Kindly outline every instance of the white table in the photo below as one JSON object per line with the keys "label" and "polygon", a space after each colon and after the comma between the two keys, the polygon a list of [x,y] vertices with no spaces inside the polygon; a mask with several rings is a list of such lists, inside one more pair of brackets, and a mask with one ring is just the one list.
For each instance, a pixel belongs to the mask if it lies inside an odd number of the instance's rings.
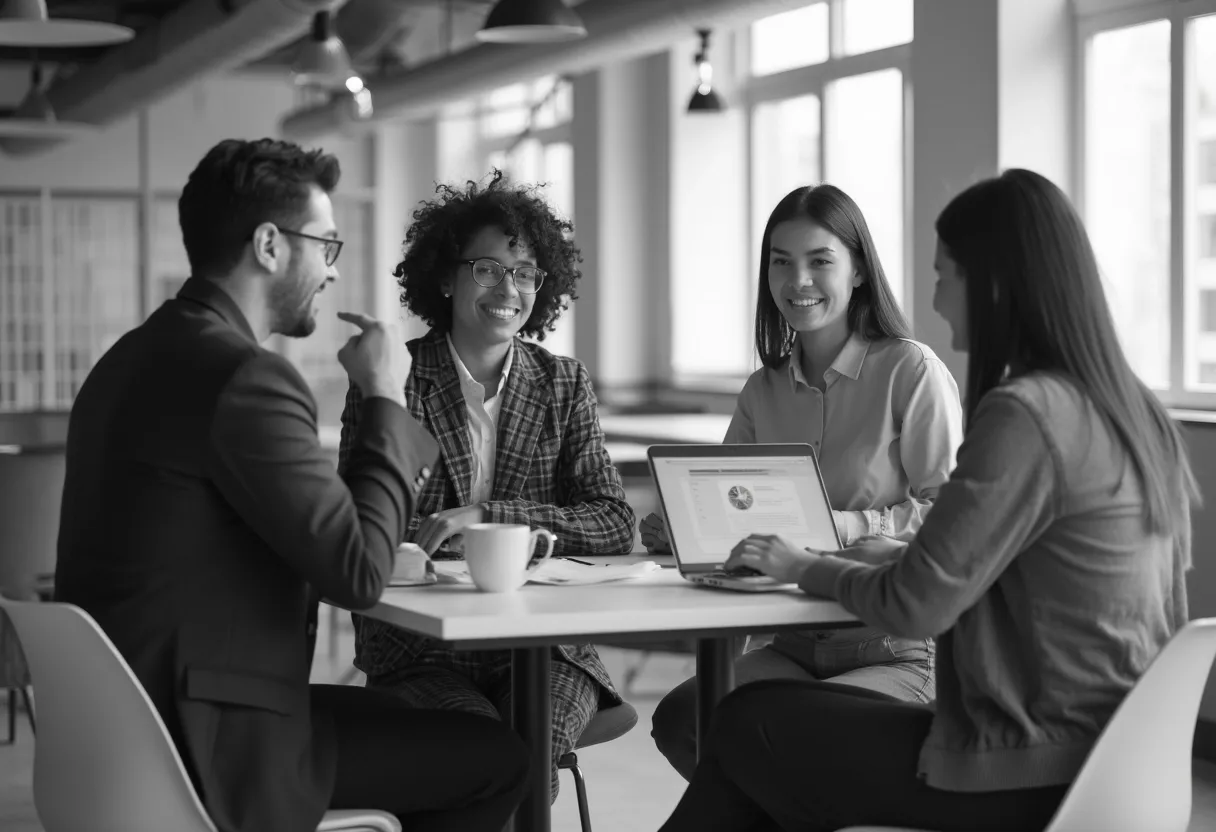
{"label": "white table", "polygon": [[[860,622],[835,602],[811,598],[800,592],[747,593],[698,587],[683,580],[674,569],[665,569],[645,579],[589,586],[526,586],[514,594],[486,594],[469,585],[444,584],[425,587],[389,589],[374,608],[365,614],[458,649],[512,649],[512,717],[515,727],[533,750],[530,788],[516,815],[516,832],[549,832],[549,777],[551,738],[549,683],[550,646],[569,643],[646,641],[661,638],[697,638],[698,738],[703,737],[714,706],[733,686],[733,637],[750,633],[795,629],[853,626]],[[642,559],[631,556],[579,558],[602,563],[626,563]]]}
{"label": "white table", "polygon": [[636,415],[601,413],[598,418],[608,440],[637,442],[643,444],[720,444],[731,421],[731,415],[709,413],[687,414],[658,414]]}

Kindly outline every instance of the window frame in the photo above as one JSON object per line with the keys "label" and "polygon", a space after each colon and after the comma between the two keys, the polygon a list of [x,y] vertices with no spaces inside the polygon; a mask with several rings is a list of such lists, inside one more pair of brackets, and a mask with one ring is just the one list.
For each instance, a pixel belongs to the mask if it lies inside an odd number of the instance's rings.
{"label": "window frame", "polygon": [[1195,206],[1186,174],[1198,170],[1198,154],[1187,147],[1191,128],[1187,96],[1191,64],[1188,48],[1189,20],[1216,14],[1216,0],[1189,0],[1185,4],[1172,0],[1154,0],[1147,3],[1112,10],[1078,14],[1075,33],[1076,120],[1074,138],[1075,203],[1083,218],[1088,219],[1085,201],[1087,188],[1086,165],[1089,113],[1090,54],[1093,38],[1101,33],[1165,19],[1170,22],[1170,163],[1170,255],[1169,259],[1170,299],[1169,389],[1153,391],[1166,406],[1191,413],[1216,411],[1216,392],[1186,390],[1186,313],[1188,244],[1199,244],[1187,234]]}
{"label": "window frame", "polygon": [[[822,178],[829,166],[828,135],[833,108],[827,89],[833,82],[860,75],[891,69],[900,71],[903,84],[902,138],[903,144],[903,174],[900,181],[903,229],[901,294],[906,319],[914,327],[912,249],[913,242],[912,189],[913,117],[912,55],[916,37],[910,42],[863,53],[844,54],[843,12],[844,0],[817,0],[828,5],[829,51],[827,61],[756,76],[751,75],[751,37],[750,24],[733,31],[730,36],[734,66],[742,68],[731,95],[744,112],[743,138],[746,161],[746,183],[747,249],[754,256],[760,244],[753,221],[756,209],[754,193],[754,128],[755,112],[758,105],[815,94],[820,102],[820,124],[818,148]],[[673,374],[672,387],[683,391],[738,392],[749,375],[692,373]],[[754,306],[748,305],[742,311],[748,332],[754,329]],[[758,366],[754,345],[748,344],[753,365]],[[754,269],[747,275],[754,284]]]}
{"label": "window frame", "polygon": [[[74,379],[69,369],[61,372],[58,358],[70,345],[63,340],[59,331],[64,322],[53,311],[62,298],[57,292],[62,278],[56,268],[58,246],[55,221],[55,204],[61,201],[88,201],[125,203],[134,209],[135,252],[130,288],[136,311],[131,326],[136,326],[142,321],[140,304],[141,278],[139,263],[142,253],[142,208],[138,191],[125,189],[22,188],[0,188],[0,198],[29,200],[36,203],[39,226],[37,245],[39,254],[38,271],[40,275],[39,307],[37,313],[42,335],[37,343],[22,344],[22,348],[31,348],[22,355],[34,354],[40,356],[41,364],[37,372],[41,382],[36,404],[19,404],[0,398],[0,414],[14,414],[67,411],[72,406],[76,392],[69,389]],[[8,312],[8,303],[13,297],[6,286],[0,283],[0,312]],[[0,367],[0,378],[7,380],[6,371]],[[6,316],[0,316],[0,325],[7,322]]]}

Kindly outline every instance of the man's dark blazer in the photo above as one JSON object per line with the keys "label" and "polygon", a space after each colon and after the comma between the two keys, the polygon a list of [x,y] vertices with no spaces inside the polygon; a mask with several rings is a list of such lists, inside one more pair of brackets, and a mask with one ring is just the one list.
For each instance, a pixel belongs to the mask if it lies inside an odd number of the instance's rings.
{"label": "man's dark blazer", "polygon": [[71,413],[56,576],[56,597],[88,610],[126,658],[164,719],[210,815],[222,832],[298,832],[315,829],[332,793],[336,752],[333,724],[326,713],[310,709],[309,676],[316,632],[318,597],[355,609],[373,606],[391,575],[396,544],[403,539],[417,495],[438,457],[435,442],[401,406],[383,398],[370,398],[344,483],[318,442],[316,403],[305,381],[286,359],[260,347],[240,309],[217,284],[194,277],[142,325],[125,335],[97,363],[80,391]]}

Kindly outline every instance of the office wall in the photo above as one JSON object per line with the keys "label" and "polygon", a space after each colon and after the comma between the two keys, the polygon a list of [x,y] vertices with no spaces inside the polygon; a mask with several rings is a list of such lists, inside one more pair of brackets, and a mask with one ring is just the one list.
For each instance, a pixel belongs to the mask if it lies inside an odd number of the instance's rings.
{"label": "office wall", "polygon": [[[211,146],[225,138],[277,137],[279,119],[294,107],[298,92],[287,77],[263,72],[227,74],[204,78],[145,110],[146,126],[141,131],[140,116],[132,116],[94,134],[35,155],[0,156],[0,193],[48,188],[53,192],[142,194],[173,196],[180,191],[194,167]],[[373,188],[376,144],[365,136],[332,136],[317,144],[338,156],[344,173],[338,191],[375,196]],[[62,440],[65,424],[62,414],[8,414],[0,423],[0,444],[35,444]],[[335,424],[345,393],[345,382],[316,390],[323,418]],[[19,97],[25,74],[0,70],[0,100]],[[374,297],[373,310],[378,314],[396,307],[395,299],[380,291]],[[269,345],[293,357],[297,355],[299,344],[273,338]],[[362,255],[376,269],[383,268],[383,253],[372,251]],[[139,292],[140,276],[133,268],[130,285],[132,293]],[[389,217],[400,214],[403,209],[381,211],[378,216]]]}
{"label": "office wall", "polygon": [[[223,138],[246,138],[277,137],[279,119],[293,108],[297,91],[287,78],[262,74],[231,74],[204,78],[148,108],[148,170],[151,189],[174,192],[181,188],[191,170],[211,146]],[[0,191],[45,188],[79,191],[136,191],[140,186],[140,135],[137,116],[132,116],[96,133],[36,155],[0,156]],[[344,187],[369,187],[371,165],[365,142],[336,135],[319,144],[340,157],[344,173]],[[12,83],[11,76],[0,77],[0,89]]]}

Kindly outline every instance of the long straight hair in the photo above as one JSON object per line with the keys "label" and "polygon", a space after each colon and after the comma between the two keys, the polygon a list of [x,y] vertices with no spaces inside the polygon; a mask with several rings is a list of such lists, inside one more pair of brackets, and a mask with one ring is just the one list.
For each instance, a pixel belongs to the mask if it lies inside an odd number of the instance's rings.
{"label": "long straight hair", "polygon": [[853,290],[847,310],[849,332],[861,334],[870,340],[911,337],[910,328],[892,293],[867,224],[859,207],[844,191],[830,184],[800,187],[787,194],[771,212],[762,236],[755,327],[756,349],[764,366],[778,369],[790,355],[796,333],[786,320],[773,298],[768,281],[772,234],[776,225],[790,220],[807,219],[835,235],[847,249],[855,266],[863,278],[863,283]]}
{"label": "long straight hair", "polygon": [[1064,193],[1045,177],[1027,170],[1013,169],[972,186],[954,198],[936,219],[936,231],[942,244],[965,278],[969,350],[966,414],[969,423],[982,396],[1002,382],[1011,366],[1064,373],[1083,389],[1126,447],[1144,485],[1146,523],[1151,533],[1180,533],[1186,517],[1184,497],[1198,504],[1199,494],[1180,430],[1151,391],[1136,377],[1121,348],[1102,286],[1098,264],[1083,223]]}

